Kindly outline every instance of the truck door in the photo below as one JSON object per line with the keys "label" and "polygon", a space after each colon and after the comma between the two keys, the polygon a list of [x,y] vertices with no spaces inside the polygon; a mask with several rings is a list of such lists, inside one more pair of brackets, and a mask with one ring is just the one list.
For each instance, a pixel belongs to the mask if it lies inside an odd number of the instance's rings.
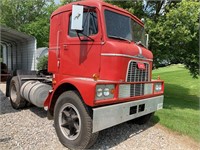
{"label": "truck door", "polygon": [[102,38],[102,33],[98,13],[96,9],[94,9],[90,10],[84,11],[83,20],[83,29],[81,32],[77,33],[77,31],[73,30],[71,30],[71,22],[72,16],[71,12],[65,13],[64,14],[64,18],[68,18],[68,20],[66,26],[68,27],[67,30],[65,37],[61,47],[62,48],[61,53],[61,59],[60,68],[63,75],[66,75],[82,77],[92,77],[93,74],[99,74],[100,70],[100,58]]}
{"label": "truck door", "polygon": [[48,71],[52,73],[58,73],[60,65],[59,66],[60,62],[60,43],[62,31],[61,28],[61,17],[60,15],[56,15],[51,17],[50,25],[50,29],[49,44],[49,48],[48,65]]}

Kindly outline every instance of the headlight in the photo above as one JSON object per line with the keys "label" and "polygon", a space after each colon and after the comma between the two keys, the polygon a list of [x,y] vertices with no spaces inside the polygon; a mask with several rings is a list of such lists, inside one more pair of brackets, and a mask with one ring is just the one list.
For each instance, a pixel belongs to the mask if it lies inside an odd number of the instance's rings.
{"label": "headlight", "polygon": [[101,97],[103,94],[103,89],[102,88],[98,88],[96,92],[96,96],[99,97]]}
{"label": "headlight", "polygon": [[114,84],[106,84],[108,85],[104,84],[99,84],[101,85],[97,85],[96,88],[96,98],[94,99],[98,100],[109,99],[114,98],[114,88],[115,88]]}
{"label": "headlight", "polygon": [[103,95],[106,97],[110,95],[110,91],[109,88],[105,88],[103,92]]}
{"label": "headlight", "polygon": [[162,89],[162,84],[160,83],[155,83],[154,90],[156,92],[160,92]]}

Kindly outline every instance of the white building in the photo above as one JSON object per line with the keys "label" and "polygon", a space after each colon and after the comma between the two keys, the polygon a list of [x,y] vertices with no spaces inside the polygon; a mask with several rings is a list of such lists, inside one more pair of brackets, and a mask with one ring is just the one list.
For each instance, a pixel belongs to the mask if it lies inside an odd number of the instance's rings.
{"label": "white building", "polygon": [[2,62],[6,64],[8,68],[8,72],[11,73],[16,70],[36,70],[36,41],[35,37],[31,36],[21,32],[15,30],[4,26],[0,26],[0,36],[1,50],[0,55],[2,59]]}

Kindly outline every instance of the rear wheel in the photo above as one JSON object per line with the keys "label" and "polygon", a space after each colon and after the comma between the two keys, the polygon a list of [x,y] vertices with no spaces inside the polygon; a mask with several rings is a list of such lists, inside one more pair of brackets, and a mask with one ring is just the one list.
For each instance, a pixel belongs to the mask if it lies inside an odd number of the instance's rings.
{"label": "rear wheel", "polygon": [[82,101],[78,95],[73,91],[69,91],[62,93],[59,97],[56,103],[54,111],[54,120],[56,132],[61,143],[65,146],[71,149],[83,149],[88,148],[94,144],[98,136],[98,133],[92,133],[92,119],[89,111],[87,107]]}
{"label": "rear wheel", "polygon": [[20,109],[26,107],[26,101],[22,96],[21,98],[20,91],[20,85],[17,77],[16,76],[12,78],[10,84],[10,100],[11,104],[14,109]]}

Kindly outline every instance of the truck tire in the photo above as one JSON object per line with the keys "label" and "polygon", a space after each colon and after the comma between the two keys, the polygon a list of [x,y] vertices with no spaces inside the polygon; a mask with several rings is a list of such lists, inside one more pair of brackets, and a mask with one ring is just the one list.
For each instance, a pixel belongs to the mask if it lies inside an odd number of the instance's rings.
{"label": "truck tire", "polygon": [[22,96],[21,98],[20,91],[20,86],[17,76],[15,76],[11,79],[10,84],[10,98],[11,106],[15,109],[21,109],[26,107],[26,101]]}
{"label": "truck tire", "polygon": [[154,112],[149,114],[148,114],[135,119],[132,121],[136,124],[141,125],[148,123],[154,114]]}
{"label": "truck tire", "polygon": [[68,91],[63,93],[59,96],[59,97],[56,103],[54,111],[54,123],[56,132],[59,139],[62,144],[70,149],[83,149],[88,148],[94,144],[98,136],[98,133],[92,133],[92,118],[87,106],[83,103],[80,97],[73,91]]}

